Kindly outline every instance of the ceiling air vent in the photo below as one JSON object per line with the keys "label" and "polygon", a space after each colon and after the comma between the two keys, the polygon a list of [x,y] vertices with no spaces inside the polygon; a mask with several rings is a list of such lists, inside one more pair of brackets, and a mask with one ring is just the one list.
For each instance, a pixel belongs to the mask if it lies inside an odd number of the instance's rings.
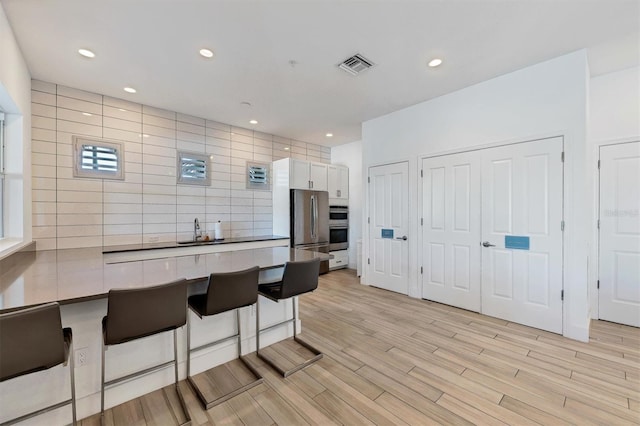
{"label": "ceiling air vent", "polygon": [[355,54],[342,62],[338,67],[353,75],[356,75],[365,70],[373,66],[375,64],[360,54]]}

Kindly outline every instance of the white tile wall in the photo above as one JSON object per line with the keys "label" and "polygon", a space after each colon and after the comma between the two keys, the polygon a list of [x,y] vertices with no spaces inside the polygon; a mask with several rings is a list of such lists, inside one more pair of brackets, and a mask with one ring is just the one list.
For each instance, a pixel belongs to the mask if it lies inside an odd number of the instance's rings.
{"label": "white tile wall", "polygon": [[[222,221],[225,236],[234,237],[272,234],[272,196],[270,191],[246,190],[245,171],[247,161],[270,162],[277,159],[290,157],[330,163],[329,148],[212,121],[45,82],[33,80],[32,85],[32,125],[33,233],[38,250],[192,239],[194,217],[198,217],[204,230],[212,230],[215,222]],[[124,181],[73,178],[72,138],[75,134],[120,141],[125,145],[125,177]],[[176,185],[176,157],[179,150],[203,153],[211,156],[212,179],[210,187]]]}

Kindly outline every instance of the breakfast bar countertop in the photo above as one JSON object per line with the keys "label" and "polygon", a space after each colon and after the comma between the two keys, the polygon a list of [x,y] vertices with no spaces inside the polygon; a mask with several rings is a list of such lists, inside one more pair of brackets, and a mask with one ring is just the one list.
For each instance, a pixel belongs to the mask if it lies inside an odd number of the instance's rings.
{"label": "breakfast bar countertop", "polygon": [[283,266],[287,261],[315,259],[328,260],[331,255],[305,250],[297,250],[286,247],[273,247],[167,257],[154,259],[109,263],[102,247],[22,252],[14,254],[10,263],[5,263],[0,271],[0,311],[56,301],[64,304],[105,297],[111,288],[134,288],[160,284],[183,278],[194,280],[206,278],[211,272],[227,272],[245,269],[256,265],[264,270]]}

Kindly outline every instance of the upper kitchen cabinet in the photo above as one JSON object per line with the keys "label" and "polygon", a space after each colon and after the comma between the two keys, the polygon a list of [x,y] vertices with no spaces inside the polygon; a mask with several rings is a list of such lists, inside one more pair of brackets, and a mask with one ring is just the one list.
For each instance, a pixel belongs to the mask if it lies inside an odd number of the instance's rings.
{"label": "upper kitchen cabinet", "polygon": [[330,204],[335,205],[347,205],[349,196],[349,183],[348,168],[344,166],[332,165],[327,165],[327,184]]}
{"label": "upper kitchen cabinet", "polygon": [[321,191],[327,191],[327,165],[320,163],[316,163],[303,160],[289,158],[287,159],[278,160],[278,162],[288,163],[289,169],[289,184],[291,189],[311,189]]}

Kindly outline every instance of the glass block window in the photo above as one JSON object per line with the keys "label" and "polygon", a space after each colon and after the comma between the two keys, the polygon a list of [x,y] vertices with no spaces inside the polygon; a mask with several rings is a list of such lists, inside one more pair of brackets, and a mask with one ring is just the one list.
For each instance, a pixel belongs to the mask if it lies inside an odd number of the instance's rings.
{"label": "glass block window", "polygon": [[119,179],[124,179],[124,149],[121,143],[74,136],[73,140],[74,144],[74,176],[88,178]]}
{"label": "glass block window", "polygon": [[270,189],[269,180],[269,164],[255,163],[247,163],[247,189],[263,189],[267,190]]}
{"label": "glass block window", "polygon": [[207,155],[187,152],[178,152],[178,163],[177,168],[178,184],[188,184],[208,186],[210,183],[209,158]]}

